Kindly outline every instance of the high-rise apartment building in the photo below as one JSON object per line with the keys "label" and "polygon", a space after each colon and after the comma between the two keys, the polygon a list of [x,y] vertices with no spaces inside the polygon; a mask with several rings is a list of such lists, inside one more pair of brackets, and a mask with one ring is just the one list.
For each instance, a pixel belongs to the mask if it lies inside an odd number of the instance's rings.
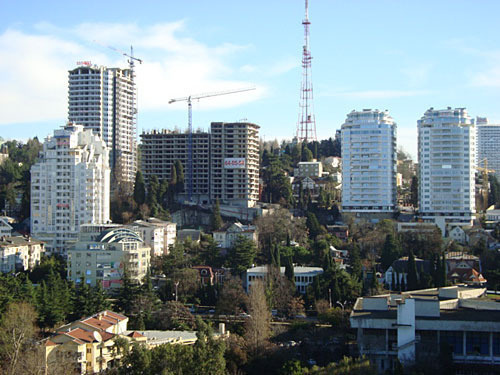
{"label": "high-rise apartment building", "polygon": [[258,136],[259,126],[251,123],[240,122],[234,123],[213,122],[211,126],[211,142],[210,159],[211,169],[210,188],[212,201],[219,200],[222,204],[226,204],[247,207],[253,207],[258,200],[259,178],[259,140]]}
{"label": "high-rise apartment building", "polygon": [[40,153],[38,162],[31,167],[31,231],[33,236],[45,242],[47,251],[54,253],[65,254],[68,243],[76,240],[81,225],[86,223],[97,224],[109,221],[110,180],[109,151],[104,141],[90,129],[85,128],[81,125],[69,125],[54,131],[53,137],[47,137],[43,145],[43,149]]}
{"label": "high-rise apartment building", "polygon": [[137,165],[136,122],[136,94],[133,73],[131,69],[110,68],[92,65],[88,62],[82,62],[81,66],[69,71],[68,114],[68,120],[94,130],[104,140],[110,151],[109,162],[116,182],[124,183],[129,187],[134,183]]}
{"label": "high-rise apartment building", "polygon": [[[192,140],[193,166],[192,202],[203,204],[213,203],[218,198],[221,204],[249,207],[253,207],[258,199],[259,148],[258,125],[247,123],[218,123],[212,123],[210,133],[204,132],[193,133]],[[164,130],[154,131],[141,133],[141,170],[146,180],[155,174],[159,180],[170,179],[171,167],[177,159],[183,164],[185,183],[184,194],[181,194],[181,199],[187,199],[189,173],[188,172],[188,134]]]}
{"label": "high-rise apartment building", "polygon": [[445,236],[448,225],[470,225],[474,217],[475,209],[475,126],[473,120],[469,117],[465,108],[449,108],[442,110],[428,109],[418,123],[419,192],[419,211],[422,218],[425,222],[433,222],[438,225]]}
{"label": "high-rise apartment building", "polygon": [[500,124],[490,124],[487,118],[482,118],[478,117],[476,121],[476,146],[477,156],[476,161],[481,167],[485,167],[487,160],[487,165],[488,169],[493,169],[497,178],[500,178]]}
{"label": "high-rise apartment building", "polygon": [[[146,181],[155,174],[160,181],[165,179],[169,181],[171,177],[171,171],[176,160],[180,161],[183,167],[185,182],[184,193],[181,199],[187,199],[187,181],[188,175],[187,171],[188,161],[188,133],[181,133],[177,131],[164,130],[154,130],[150,132],[144,132],[140,135],[141,139],[141,171]],[[210,200],[209,184],[210,164],[209,152],[210,148],[210,134],[205,132],[196,132],[192,134],[193,156],[193,181],[192,185],[193,191],[192,198],[195,203],[208,204]]]}
{"label": "high-rise apartment building", "polygon": [[396,181],[396,124],[387,111],[365,109],[361,111],[353,111],[347,115],[347,119],[341,128],[342,161],[343,165],[342,172],[342,211],[348,213],[371,214],[392,214],[396,209],[397,200]]}

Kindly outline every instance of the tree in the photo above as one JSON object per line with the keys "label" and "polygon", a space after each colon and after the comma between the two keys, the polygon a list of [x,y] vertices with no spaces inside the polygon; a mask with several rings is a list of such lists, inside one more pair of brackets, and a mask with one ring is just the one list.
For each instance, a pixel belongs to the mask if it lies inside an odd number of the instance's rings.
{"label": "tree", "polygon": [[258,281],[252,284],[249,297],[249,311],[250,317],[246,320],[245,329],[245,340],[250,353],[256,355],[266,348],[268,344],[271,331],[270,328],[271,315],[267,304],[263,282]]}
{"label": "tree", "polygon": [[134,201],[136,202],[137,206],[139,206],[145,203],[146,195],[145,189],[145,185],[142,174],[140,170],[137,170],[135,179],[133,195]]}
{"label": "tree", "polygon": [[361,259],[359,248],[357,244],[354,244],[350,251],[349,250],[349,255],[351,270],[351,274],[355,277],[360,280],[363,278],[362,272],[362,268]]}
{"label": "tree", "polygon": [[211,219],[211,227],[212,231],[216,231],[220,229],[223,225],[223,221],[220,213],[220,209],[219,200],[217,199],[213,208]]}
{"label": "tree", "polygon": [[176,172],[176,176],[175,191],[178,193],[184,191],[184,187],[185,179],[184,175],[183,166],[180,160],[176,160],[174,163],[174,167]]}
{"label": "tree", "polygon": [[407,281],[408,281],[407,290],[410,290],[409,291],[418,289],[418,280],[416,264],[415,257],[411,249],[408,258],[408,265],[407,263],[408,268]]}
{"label": "tree", "polygon": [[290,256],[286,258],[285,269],[285,276],[289,281],[294,282],[294,267],[291,256]]}
{"label": "tree", "polygon": [[307,227],[309,230],[309,235],[311,239],[315,239],[318,235],[326,234],[326,230],[319,222],[316,216],[313,212],[308,212],[307,215],[307,219],[306,223]]}
{"label": "tree", "polygon": [[411,191],[410,202],[414,208],[417,208],[418,206],[418,178],[417,176],[413,176],[411,180],[410,193]]}
{"label": "tree", "polygon": [[9,305],[5,314],[0,324],[0,356],[1,360],[0,369],[4,368],[2,373],[14,375],[19,373],[19,362],[23,357],[23,353],[32,351],[37,349],[32,348],[37,329],[35,324],[37,315],[32,305],[24,302],[14,302]]}
{"label": "tree", "polygon": [[401,249],[399,244],[396,238],[390,233],[388,233],[382,251],[381,258],[381,262],[383,270],[386,271],[392,264],[396,260],[400,257],[401,253]]}
{"label": "tree", "polygon": [[183,303],[176,301],[168,301],[159,309],[153,313],[154,328],[160,330],[168,330],[185,329],[190,330],[194,328],[195,324],[195,319],[187,307]]}
{"label": "tree", "polygon": [[252,264],[256,255],[256,247],[254,241],[246,237],[242,236],[238,236],[233,246],[229,251],[228,256],[228,262],[235,275],[240,275],[249,268]]}
{"label": "tree", "polygon": [[236,277],[232,277],[225,280],[221,291],[220,296],[217,301],[216,310],[218,314],[236,315],[246,310],[248,305],[248,297],[244,290],[240,279]]}

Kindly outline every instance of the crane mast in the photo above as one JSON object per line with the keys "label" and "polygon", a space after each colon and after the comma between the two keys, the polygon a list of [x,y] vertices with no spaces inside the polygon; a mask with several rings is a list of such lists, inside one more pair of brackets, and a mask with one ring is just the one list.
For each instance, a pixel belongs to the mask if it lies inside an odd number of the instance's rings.
{"label": "crane mast", "polygon": [[168,103],[171,104],[177,102],[186,101],[188,104],[188,170],[188,201],[191,202],[193,193],[193,148],[192,125],[192,101],[210,97],[219,96],[243,92],[255,90],[255,86],[250,88],[246,88],[234,90],[198,94],[185,97],[170,99]]}

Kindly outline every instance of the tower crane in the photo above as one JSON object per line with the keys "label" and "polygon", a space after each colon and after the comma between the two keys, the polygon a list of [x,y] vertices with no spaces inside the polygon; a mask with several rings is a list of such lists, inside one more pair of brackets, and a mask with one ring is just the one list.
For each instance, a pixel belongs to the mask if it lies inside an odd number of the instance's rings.
{"label": "tower crane", "polygon": [[[489,159],[485,158],[477,162],[476,170],[481,171],[482,173],[482,191],[483,209],[485,212],[488,206],[488,192],[489,188],[488,181],[488,175],[489,173],[493,173],[496,171],[488,168],[488,160]],[[480,163],[484,163],[484,167],[479,167]]]}
{"label": "tower crane", "polygon": [[192,95],[185,97],[170,99],[168,103],[171,104],[177,102],[186,101],[188,105],[188,201],[191,202],[192,200],[193,188],[193,161],[192,138],[192,101],[210,97],[219,96],[243,92],[255,90],[255,87],[241,89],[215,92]]}

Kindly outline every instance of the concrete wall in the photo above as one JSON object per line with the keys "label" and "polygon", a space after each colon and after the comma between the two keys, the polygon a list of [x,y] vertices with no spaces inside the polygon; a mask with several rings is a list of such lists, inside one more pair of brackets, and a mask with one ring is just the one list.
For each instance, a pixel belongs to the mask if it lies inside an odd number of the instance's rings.
{"label": "concrete wall", "polygon": [[388,310],[388,302],[387,298],[383,297],[364,297],[363,300],[363,310]]}

